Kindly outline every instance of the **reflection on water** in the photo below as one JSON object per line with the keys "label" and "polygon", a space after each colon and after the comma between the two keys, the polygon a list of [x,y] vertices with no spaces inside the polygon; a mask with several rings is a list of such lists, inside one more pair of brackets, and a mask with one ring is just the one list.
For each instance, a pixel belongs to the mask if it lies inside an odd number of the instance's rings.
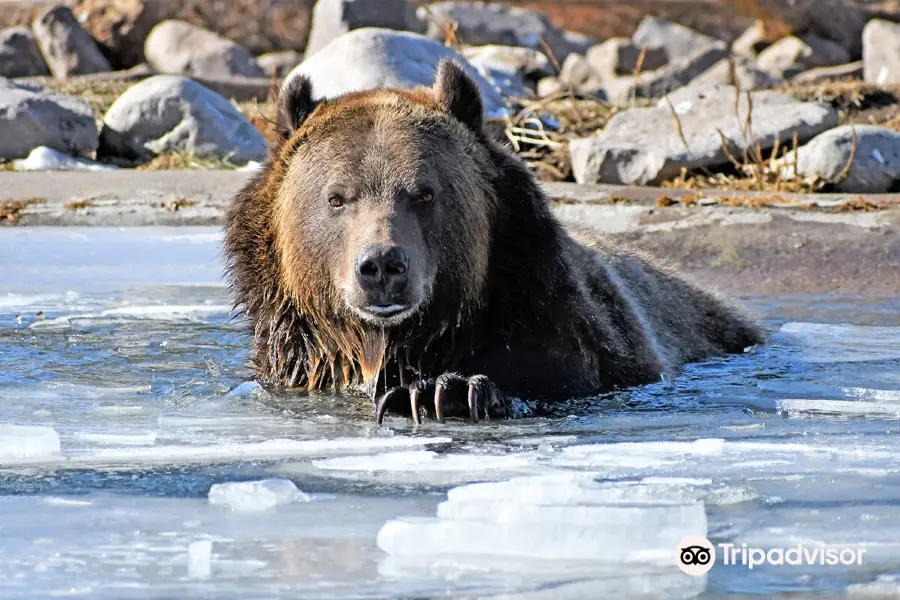
{"label": "reflection on water", "polygon": [[[274,397],[250,383],[245,361],[248,341],[220,283],[215,230],[146,228],[139,230],[0,230],[0,422],[20,427],[0,427],[0,597],[21,598],[63,593],[84,598],[159,597],[444,597],[451,595],[540,598],[691,597],[701,594],[900,590],[894,579],[900,557],[900,455],[895,452],[900,413],[900,300],[841,297],[744,297],[773,333],[771,343],[750,353],[691,365],[673,380],[572,403],[557,418],[420,427],[396,418],[376,429],[363,400],[328,396]],[[683,576],[658,549],[683,532],[706,532],[712,541],[770,547],[825,543],[868,547],[862,567],[715,567],[705,579]],[[288,478],[311,498],[250,512],[209,504],[206,494],[215,483]],[[547,558],[556,543],[567,560]],[[252,506],[257,499],[242,497],[233,506]]]}

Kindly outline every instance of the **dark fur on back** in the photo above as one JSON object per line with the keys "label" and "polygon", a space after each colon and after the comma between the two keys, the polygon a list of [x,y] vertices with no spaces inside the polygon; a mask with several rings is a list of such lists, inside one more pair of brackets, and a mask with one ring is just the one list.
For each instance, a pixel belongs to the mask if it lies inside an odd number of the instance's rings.
{"label": "dark fur on back", "polygon": [[[434,89],[368,91],[316,103],[308,80],[298,77],[287,84],[279,101],[278,130],[282,141],[274,145],[264,166],[235,198],[227,215],[225,252],[236,304],[242,305],[254,331],[253,365],[257,378],[269,385],[299,389],[386,387],[417,377],[433,378],[447,371],[486,375],[509,395],[550,401],[648,382],[686,362],[728,352],[737,352],[764,339],[759,330],[718,298],[691,285],[650,259],[596,237],[578,242],[555,220],[535,179],[518,158],[486,137],[481,128],[481,102],[473,82],[444,64]],[[432,274],[425,302],[416,314],[394,327],[377,327],[356,317],[342,302],[338,261],[327,249],[337,253],[348,236],[356,235],[312,214],[322,204],[316,195],[349,160],[348,174],[360,169],[358,160],[386,171],[384,187],[373,184],[372,194],[383,195],[389,182],[412,181],[410,173],[439,173],[441,189],[440,228],[423,216],[423,268]],[[364,152],[353,146],[367,143],[377,146]]]}

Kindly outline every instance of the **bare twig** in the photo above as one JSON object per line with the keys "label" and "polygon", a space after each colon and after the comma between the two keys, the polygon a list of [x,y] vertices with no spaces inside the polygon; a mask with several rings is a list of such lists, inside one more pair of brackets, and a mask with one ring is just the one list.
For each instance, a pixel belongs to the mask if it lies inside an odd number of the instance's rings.
{"label": "bare twig", "polygon": [[664,97],[675,120],[678,135],[689,154],[693,155],[684,133],[681,120],[667,93]]}
{"label": "bare twig", "polygon": [[851,152],[846,163],[835,179],[828,182],[833,184],[839,182],[848,176],[851,168],[855,160],[855,156],[857,151],[857,136],[855,126],[851,124]]}

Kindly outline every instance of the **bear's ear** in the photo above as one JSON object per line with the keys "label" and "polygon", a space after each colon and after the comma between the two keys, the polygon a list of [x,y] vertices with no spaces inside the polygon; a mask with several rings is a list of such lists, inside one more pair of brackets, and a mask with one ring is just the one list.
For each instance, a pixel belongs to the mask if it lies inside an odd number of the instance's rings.
{"label": "bear's ear", "polygon": [[449,59],[443,59],[439,64],[433,90],[441,107],[475,132],[480,132],[483,125],[483,107],[481,95],[478,86],[459,63]]}
{"label": "bear's ear", "polygon": [[288,80],[280,91],[277,102],[277,118],[276,123],[279,133],[284,140],[288,139],[292,134],[311,114],[318,104],[313,98],[312,84],[309,78],[303,75],[298,75]]}

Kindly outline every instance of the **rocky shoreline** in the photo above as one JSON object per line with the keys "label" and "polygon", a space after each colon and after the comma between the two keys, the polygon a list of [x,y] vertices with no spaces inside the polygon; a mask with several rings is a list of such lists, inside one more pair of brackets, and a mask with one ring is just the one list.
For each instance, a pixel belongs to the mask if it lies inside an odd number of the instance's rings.
{"label": "rocky shoreline", "polygon": [[[690,27],[648,12],[630,31],[603,38],[571,28],[575,13],[589,15],[591,2],[502,3],[323,0],[293,5],[276,0],[241,3],[257,20],[242,27],[232,8],[222,22],[186,15],[160,1],[138,0],[114,6],[103,0],[80,0],[41,8],[30,21],[0,30],[0,170],[99,170],[139,167],[188,157],[220,167],[237,167],[263,159],[272,116],[271,95],[280,83],[299,74],[311,78],[316,96],[326,97],[377,86],[407,88],[431,84],[437,63],[448,57],[461,63],[478,83],[497,138],[510,144],[545,180],[628,185],[811,192],[886,193],[900,190],[900,17],[854,0],[759,0],[707,2],[711,11],[726,7],[750,17],[742,33]],[[295,39],[284,38],[274,18],[284,12],[283,25],[301,18],[310,31]],[[672,0],[667,4],[685,7],[693,3]]]}
{"label": "rocky shoreline", "polygon": [[[755,192],[691,191],[619,186],[546,183],[545,187],[557,215],[565,222],[596,229],[665,258],[696,279],[729,292],[782,293],[835,293],[887,297],[900,295],[900,200],[895,195],[799,194],[775,195]],[[119,171],[96,173],[0,173],[0,225],[19,227],[44,226],[82,226],[221,225],[227,203],[247,178],[247,173],[232,171]]]}

